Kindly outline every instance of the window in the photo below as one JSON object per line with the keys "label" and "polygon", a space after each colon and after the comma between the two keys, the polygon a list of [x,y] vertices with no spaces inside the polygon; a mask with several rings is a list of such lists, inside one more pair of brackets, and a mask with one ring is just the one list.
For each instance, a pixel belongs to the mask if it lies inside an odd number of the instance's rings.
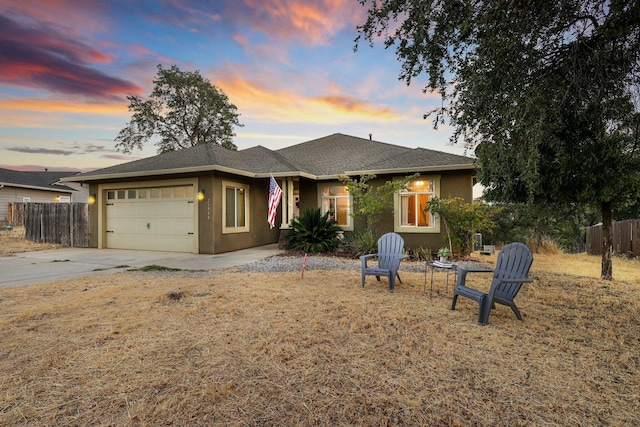
{"label": "window", "polygon": [[249,186],[230,182],[223,182],[223,233],[245,232],[249,231],[249,205],[248,198]]}
{"label": "window", "polygon": [[425,209],[428,203],[432,198],[437,196],[437,187],[439,187],[439,179],[427,177],[411,181],[407,185],[407,189],[398,193],[396,200],[396,205],[395,209],[396,215],[396,231],[411,232],[439,232],[439,225],[435,223],[433,216]]}
{"label": "window", "polygon": [[348,229],[352,229],[352,224],[350,212],[351,206],[351,199],[346,186],[340,185],[335,185],[333,186],[321,186],[321,212],[323,215],[328,212],[330,212],[329,219],[335,221],[341,227]]}

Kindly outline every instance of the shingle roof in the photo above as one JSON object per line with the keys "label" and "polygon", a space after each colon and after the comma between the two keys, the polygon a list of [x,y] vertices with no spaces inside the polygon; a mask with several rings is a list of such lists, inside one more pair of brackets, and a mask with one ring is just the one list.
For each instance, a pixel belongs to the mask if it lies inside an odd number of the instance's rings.
{"label": "shingle roof", "polygon": [[367,169],[371,163],[402,154],[407,152],[408,148],[399,146],[341,134],[334,134],[329,136],[317,139],[281,149],[277,152],[290,159],[294,159],[311,173],[315,175],[332,175],[343,174],[347,171],[362,170]]}
{"label": "shingle roof", "polygon": [[208,144],[166,153],[155,156],[81,174],[77,176],[78,180],[107,179],[117,177],[163,175],[174,173],[213,170],[224,170],[249,176],[263,176],[270,174],[283,176],[290,175],[303,175],[318,179],[362,171],[372,172],[411,168],[420,171],[450,167],[474,169],[475,159],[421,148],[414,149],[341,134],[334,134],[274,151],[261,146],[254,147],[238,151],[229,150],[216,145]]}
{"label": "shingle roof", "polygon": [[12,186],[16,187],[40,189],[48,191],[71,192],[77,191],[67,186],[58,183],[61,179],[66,177],[75,176],[79,172],[33,171],[17,171],[8,169],[0,168],[0,185]]}
{"label": "shingle roof", "polygon": [[472,165],[475,160],[471,158],[463,156],[421,148],[414,148],[395,156],[372,162],[366,166],[372,170],[406,169],[427,168],[437,168],[469,165],[471,161]]}

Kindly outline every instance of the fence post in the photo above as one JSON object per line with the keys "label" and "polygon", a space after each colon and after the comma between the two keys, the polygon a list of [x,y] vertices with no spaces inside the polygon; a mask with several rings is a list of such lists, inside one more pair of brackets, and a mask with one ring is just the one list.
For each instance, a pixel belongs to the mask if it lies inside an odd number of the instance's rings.
{"label": "fence post", "polygon": [[73,224],[74,212],[74,208],[72,203],[70,203],[69,208],[69,227],[70,243],[70,247],[74,247],[74,233]]}

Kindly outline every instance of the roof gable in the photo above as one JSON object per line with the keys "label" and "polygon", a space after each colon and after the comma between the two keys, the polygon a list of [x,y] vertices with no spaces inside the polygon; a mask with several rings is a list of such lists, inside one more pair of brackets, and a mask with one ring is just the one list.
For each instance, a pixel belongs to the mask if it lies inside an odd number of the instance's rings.
{"label": "roof gable", "polygon": [[347,171],[364,170],[373,163],[380,162],[387,158],[396,156],[412,151],[409,148],[341,134],[334,134],[329,136],[317,139],[281,149],[277,151],[288,159],[294,159],[311,173],[315,175],[336,175],[343,174]]}

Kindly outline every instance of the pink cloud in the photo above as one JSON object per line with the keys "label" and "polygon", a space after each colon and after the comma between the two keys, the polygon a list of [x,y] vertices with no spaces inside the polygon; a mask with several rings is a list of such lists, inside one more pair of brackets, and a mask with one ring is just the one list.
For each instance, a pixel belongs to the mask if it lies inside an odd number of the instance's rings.
{"label": "pink cloud", "polygon": [[345,28],[351,28],[355,30],[355,26],[365,17],[365,9],[354,0],[243,0],[246,7],[230,9],[236,20],[246,23],[257,31],[263,32],[272,38],[280,40],[296,40],[307,45],[321,45],[329,43],[335,34]]}
{"label": "pink cloud", "polygon": [[6,16],[0,15],[0,57],[4,58],[0,63],[0,82],[12,85],[46,89],[53,92],[94,97],[117,97],[125,94],[138,93],[142,90],[135,84],[126,80],[108,75],[91,67],[95,63],[109,62],[110,58],[98,50],[69,37],[62,32],[45,23],[39,26],[25,24]]}
{"label": "pink cloud", "polygon": [[323,104],[334,110],[350,114],[361,115],[359,114],[367,115],[371,117],[383,117],[392,118],[398,116],[389,108],[375,106],[362,100],[345,96],[330,96],[324,96],[311,98],[310,101]]}
{"label": "pink cloud", "polygon": [[232,37],[235,42],[242,46],[247,46],[249,45],[249,41],[245,36],[238,34],[234,34]]}
{"label": "pink cloud", "polygon": [[257,75],[241,67],[231,67],[217,72],[216,77],[210,80],[223,90],[232,103],[236,105],[243,116],[252,118],[253,120],[286,123],[341,123],[351,121],[367,122],[372,120],[394,122],[403,118],[401,114],[386,106],[379,106],[358,97],[339,95],[348,91],[331,82],[325,82],[314,85],[324,93],[309,95],[296,88],[300,86],[309,86],[303,81],[295,81],[295,77],[282,79],[288,83],[285,87],[275,85],[268,72],[263,70]]}
{"label": "pink cloud", "polygon": [[[101,19],[101,13],[104,8],[103,2],[82,2],[80,3],[76,0],[32,0],[26,1],[4,0],[0,0],[0,9],[15,16],[28,17],[39,25],[46,24],[54,24],[50,17],[55,17],[55,26],[66,26],[70,37],[77,36],[76,29],[93,31],[106,30],[107,28],[104,19]],[[64,14],[59,12],[64,10]]]}

